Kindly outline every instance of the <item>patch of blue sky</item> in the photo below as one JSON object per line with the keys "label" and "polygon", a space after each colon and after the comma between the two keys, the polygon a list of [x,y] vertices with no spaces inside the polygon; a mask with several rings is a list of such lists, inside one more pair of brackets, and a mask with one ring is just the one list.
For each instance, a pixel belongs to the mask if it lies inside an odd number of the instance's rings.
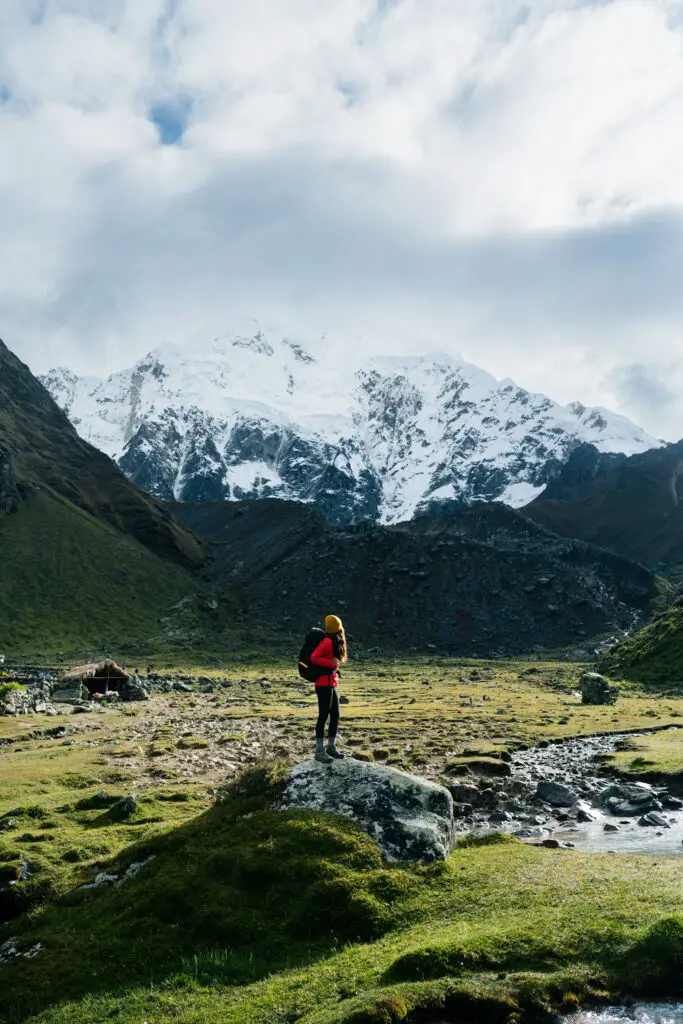
{"label": "patch of blue sky", "polygon": [[156,126],[162,145],[177,145],[181,143],[188,123],[192,108],[191,100],[184,99],[176,99],[171,101],[155,103],[149,110],[149,120]]}

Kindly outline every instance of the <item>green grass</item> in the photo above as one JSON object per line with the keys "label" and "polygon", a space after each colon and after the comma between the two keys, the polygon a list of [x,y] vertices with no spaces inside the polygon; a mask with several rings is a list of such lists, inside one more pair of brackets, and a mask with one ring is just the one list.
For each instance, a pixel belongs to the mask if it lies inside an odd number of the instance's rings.
{"label": "green grass", "polygon": [[617,678],[623,677],[645,685],[676,692],[683,692],[683,597],[679,597],[672,605],[657,614],[651,623],[634,635],[616,645],[605,656],[605,667]]}
{"label": "green grass", "polygon": [[641,736],[630,738],[623,749],[610,757],[607,763],[611,769],[626,777],[661,781],[677,792],[683,791],[683,732],[678,729],[670,731],[660,732],[647,736]]}
{"label": "green grass", "polygon": [[175,564],[163,561],[138,543],[53,494],[37,493],[24,503],[19,512],[0,519],[0,549],[2,560],[2,585],[0,589],[0,651],[67,650],[72,647],[140,637],[148,638],[163,632],[159,619],[175,604],[198,587],[189,574]]}
{"label": "green grass", "polygon": [[279,771],[254,769],[231,788],[221,803],[166,833],[130,847],[113,861],[116,869],[154,854],[156,858],[123,887],[70,892],[7,929],[25,949],[42,940],[46,948],[38,957],[0,969],[0,1008],[9,1024],[86,1024],[140,1020],[256,1024],[401,1021],[412,1008],[462,1000],[497,1007],[503,1020],[518,1007],[567,1005],[591,991],[673,991],[683,965],[683,921],[680,917],[680,866],[673,860],[539,850],[510,839],[467,844],[444,863],[428,867],[391,867],[383,863],[375,844],[350,823],[329,815],[302,811],[276,812],[268,805],[279,784]]}
{"label": "green grass", "polygon": [[[234,681],[210,694],[162,694],[143,704],[76,716],[0,719],[0,846],[0,872],[29,861],[33,877],[13,887],[27,911],[0,928],[0,943],[13,936],[24,949],[41,940],[46,948],[38,957],[0,967],[0,1019],[6,1024],[102,1024],[106,1021],[205,1024],[387,1024],[427,1005],[502,1020],[521,1009],[570,1006],[590,993],[671,992],[680,973],[680,864],[675,859],[597,855],[535,849],[513,841],[463,843],[444,865],[401,867],[384,864],[374,843],[348,822],[309,812],[275,812],[268,805],[278,786],[279,770],[254,769],[239,778],[215,807],[207,792],[238,771],[241,756],[309,758],[316,700],[283,656],[264,665],[242,651],[209,666],[186,663],[177,669]],[[342,733],[351,750],[445,781],[464,768],[504,769],[508,750],[565,736],[675,724],[682,719],[683,699],[626,686],[615,707],[585,707],[574,693],[582,666],[512,662],[483,663],[432,658],[350,664],[343,677]],[[122,887],[79,890],[99,872],[122,869],[153,854],[157,857]],[[131,791],[139,797],[137,813],[122,823],[109,814],[113,801]],[[665,747],[674,771],[676,751],[665,732],[656,734],[662,767]],[[40,729],[66,724],[66,739],[40,739]],[[623,752],[625,757],[651,759],[653,747]]]}

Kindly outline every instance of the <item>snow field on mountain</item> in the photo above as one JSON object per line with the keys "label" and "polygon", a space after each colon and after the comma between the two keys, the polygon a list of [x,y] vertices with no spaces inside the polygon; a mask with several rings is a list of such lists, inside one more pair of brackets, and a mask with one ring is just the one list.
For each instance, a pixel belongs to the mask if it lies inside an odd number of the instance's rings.
{"label": "snow field on mountain", "polygon": [[327,513],[343,522],[372,517],[389,522],[410,518],[418,507],[432,500],[500,500],[519,508],[537,495],[579,442],[591,442],[604,452],[634,454],[662,444],[621,415],[575,403],[565,407],[447,354],[374,358],[357,368],[328,356],[317,360],[300,341],[254,328],[242,334],[201,333],[185,347],[163,344],[132,367],[102,380],[79,378],[64,368],[51,371],[42,379],[83,437],[120,462],[128,475],[157,496],[182,500],[273,496],[322,503]]}

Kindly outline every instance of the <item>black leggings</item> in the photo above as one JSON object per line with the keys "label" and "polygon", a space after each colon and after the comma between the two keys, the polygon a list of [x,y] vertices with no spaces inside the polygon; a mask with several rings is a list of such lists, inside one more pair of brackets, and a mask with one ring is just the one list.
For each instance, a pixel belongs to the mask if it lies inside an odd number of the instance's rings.
{"label": "black leggings", "polygon": [[339,702],[337,688],[330,686],[316,686],[316,691],[318,702],[319,713],[316,725],[316,738],[323,738],[326,721],[329,717],[328,739],[334,739],[337,734],[339,719]]}

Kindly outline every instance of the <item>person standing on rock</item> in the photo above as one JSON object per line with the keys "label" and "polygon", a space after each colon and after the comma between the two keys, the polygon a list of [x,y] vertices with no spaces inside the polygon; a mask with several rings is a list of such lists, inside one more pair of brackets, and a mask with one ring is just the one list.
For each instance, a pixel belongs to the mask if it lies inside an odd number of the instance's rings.
{"label": "person standing on rock", "polygon": [[[324,637],[310,655],[310,662],[319,672],[315,685],[319,711],[316,727],[316,749],[315,760],[324,763],[343,758],[344,754],[337,749],[336,742],[339,720],[339,701],[338,694],[339,666],[347,661],[347,643],[342,621],[335,615],[327,615],[324,621]],[[325,727],[329,718],[328,740],[326,749],[324,742]]]}

